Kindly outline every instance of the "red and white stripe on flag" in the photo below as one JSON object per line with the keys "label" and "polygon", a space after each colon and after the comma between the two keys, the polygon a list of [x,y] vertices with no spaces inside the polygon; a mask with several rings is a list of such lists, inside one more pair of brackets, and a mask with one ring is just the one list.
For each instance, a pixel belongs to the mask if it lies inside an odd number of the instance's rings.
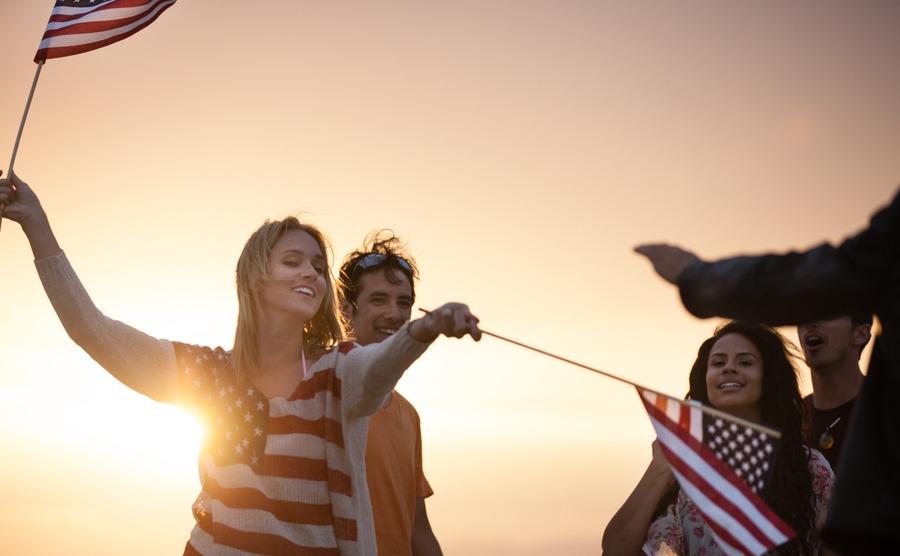
{"label": "red and white stripe on flag", "polygon": [[100,48],[129,37],[150,24],[177,0],[57,0],[54,7],[34,60],[38,62],[48,59],[73,55]]}
{"label": "red and white stripe on flag", "polygon": [[[796,534],[750,487],[729,465],[720,459],[704,440],[704,411],[700,406],[637,387],[638,392],[654,427],[660,445],[681,487],[704,518],[722,551],[729,555],[759,555],[790,540]],[[753,434],[766,434],[781,437],[778,431],[755,425]],[[769,463],[774,460],[775,451],[771,451]],[[726,419],[729,417],[717,414],[715,419]]]}

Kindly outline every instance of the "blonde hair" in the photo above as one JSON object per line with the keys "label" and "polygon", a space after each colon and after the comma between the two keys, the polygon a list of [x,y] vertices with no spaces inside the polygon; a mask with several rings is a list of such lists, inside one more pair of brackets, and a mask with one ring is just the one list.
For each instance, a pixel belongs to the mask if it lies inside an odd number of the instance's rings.
{"label": "blonde hair", "polygon": [[303,332],[304,348],[307,354],[316,354],[338,343],[344,338],[338,314],[329,256],[330,246],[323,233],[311,225],[302,223],[292,216],[274,221],[266,220],[248,239],[239,258],[236,269],[236,284],[238,300],[238,317],[231,363],[238,381],[248,377],[251,371],[257,368],[260,360],[258,330],[260,303],[258,285],[269,276],[268,258],[275,243],[290,230],[298,230],[308,233],[318,244],[324,256],[327,270],[325,274],[326,286],[325,297],[317,313],[304,324]]}

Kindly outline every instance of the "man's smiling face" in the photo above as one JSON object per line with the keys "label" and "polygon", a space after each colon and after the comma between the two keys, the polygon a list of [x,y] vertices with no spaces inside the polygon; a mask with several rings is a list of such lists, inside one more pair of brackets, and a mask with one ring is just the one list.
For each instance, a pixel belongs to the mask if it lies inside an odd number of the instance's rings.
{"label": "man's smiling face", "polygon": [[347,303],[341,308],[348,319],[351,337],[361,345],[380,342],[394,333],[411,318],[413,299],[412,286],[404,273],[388,269],[389,272],[394,271],[397,284],[387,280],[385,267],[363,274],[359,280],[359,294],[354,308]]}

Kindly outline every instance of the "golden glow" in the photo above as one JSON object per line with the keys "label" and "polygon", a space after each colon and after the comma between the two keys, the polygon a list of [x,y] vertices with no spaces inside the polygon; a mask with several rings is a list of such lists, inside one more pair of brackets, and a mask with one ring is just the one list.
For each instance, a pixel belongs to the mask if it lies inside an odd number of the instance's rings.
{"label": "golden glow", "polygon": [[[718,323],[689,317],[677,296],[631,248],[645,241],[676,241],[707,257],[804,247],[841,238],[863,227],[874,209],[890,200],[898,184],[900,89],[894,53],[900,52],[900,4],[746,2],[720,3],[540,1],[305,3],[277,0],[251,6],[179,2],[141,33],[98,51],[46,62],[14,168],[39,194],[61,242],[92,297],[106,314],[157,337],[230,348],[235,324],[234,266],[244,241],[264,219],[298,213],[330,234],[338,260],[372,230],[388,226],[407,239],[422,271],[416,305],[429,309],[451,299],[469,302],[484,328],[681,397],[697,347]],[[447,554],[510,556],[598,554],[602,530],[649,462],[652,429],[632,387],[488,337],[481,342],[438,340],[398,385],[422,415],[426,471],[436,493],[427,503],[431,522]],[[198,491],[196,456],[199,431],[185,414],[141,397],[112,379],[64,335],[36,277],[27,243],[15,222],[4,221],[0,233],[0,493],[0,554],[155,555],[180,553],[192,525],[190,505]],[[52,7],[46,2],[5,2],[0,37],[0,156],[9,156],[35,68],[31,60]]]}

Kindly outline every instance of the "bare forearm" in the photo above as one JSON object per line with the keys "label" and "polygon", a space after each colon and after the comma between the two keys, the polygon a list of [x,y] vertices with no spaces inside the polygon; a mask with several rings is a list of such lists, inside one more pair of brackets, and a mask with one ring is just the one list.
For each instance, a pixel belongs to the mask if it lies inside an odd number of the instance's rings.
{"label": "bare forearm", "polygon": [[443,554],[439,543],[431,527],[426,511],[424,498],[416,498],[416,508],[415,521],[411,539],[413,556],[442,556]]}
{"label": "bare forearm", "polygon": [[603,535],[602,543],[603,555],[608,556],[627,555],[632,556],[641,553],[641,548],[645,540],[656,506],[671,485],[673,478],[667,466],[652,462],[646,471],[632,493],[610,521]]}

